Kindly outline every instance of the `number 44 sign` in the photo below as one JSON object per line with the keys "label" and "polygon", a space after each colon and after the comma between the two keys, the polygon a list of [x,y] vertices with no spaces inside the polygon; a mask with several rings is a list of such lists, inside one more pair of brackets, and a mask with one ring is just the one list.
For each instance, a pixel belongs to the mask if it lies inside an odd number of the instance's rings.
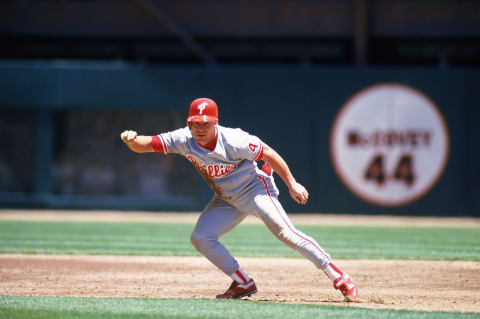
{"label": "number 44 sign", "polygon": [[368,202],[381,206],[394,207],[408,204],[425,195],[436,183],[445,169],[449,153],[449,138],[448,131],[444,118],[433,101],[417,89],[402,84],[392,83],[381,83],[361,90],[349,99],[340,110],[335,119],[330,136],[330,151],[335,171],[342,181],[355,195]]}

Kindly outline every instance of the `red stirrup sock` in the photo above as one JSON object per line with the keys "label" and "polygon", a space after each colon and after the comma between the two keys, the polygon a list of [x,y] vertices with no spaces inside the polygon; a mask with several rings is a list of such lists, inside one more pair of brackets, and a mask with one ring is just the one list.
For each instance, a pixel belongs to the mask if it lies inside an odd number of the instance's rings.
{"label": "red stirrup sock", "polygon": [[250,277],[239,268],[236,272],[231,275],[231,278],[235,281],[241,284],[245,284],[249,282],[250,281]]}

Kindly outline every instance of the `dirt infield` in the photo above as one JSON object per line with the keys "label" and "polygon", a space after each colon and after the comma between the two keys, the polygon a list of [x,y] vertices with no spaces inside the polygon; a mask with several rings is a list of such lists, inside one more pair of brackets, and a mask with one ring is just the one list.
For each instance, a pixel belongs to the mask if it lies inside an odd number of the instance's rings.
{"label": "dirt infield", "polygon": [[[35,255],[0,255],[0,295],[43,296],[108,297],[190,298],[212,298],[226,288],[231,281],[202,257],[144,257],[122,256],[57,256]],[[338,260],[338,264],[349,271],[359,285],[361,302],[349,305],[370,308],[410,309],[434,311],[480,312],[480,263],[472,262],[445,262],[370,260]],[[307,261],[302,259],[238,258],[244,269],[256,280],[259,292],[248,299],[259,301],[298,303],[308,303],[330,305],[346,305],[338,292],[334,290],[326,276]]]}
{"label": "dirt infield", "polygon": [[[480,262],[440,261],[347,260],[337,260],[339,266],[348,270],[359,286],[360,302],[351,304],[344,303],[340,294],[332,288],[332,284],[325,275],[305,259],[255,258],[238,258],[244,269],[256,280],[259,291],[249,300],[295,303],[307,303],[329,305],[347,305],[356,307],[465,312],[480,312]],[[212,298],[227,288],[231,281],[205,259],[200,257],[146,257],[124,256],[70,256],[2,254],[0,258],[0,295],[43,296],[108,297],[191,298]],[[10,212],[0,211],[0,219],[57,220],[89,220],[89,214],[94,214],[96,220],[139,221],[190,222],[196,220],[197,214],[181,214],[175,218],[171,215],[146,215],[99,213],[68,214],[54,213],[42,214],[31,212]],[[437,222],[433,219],[419,220],[414,225],[441,226],[461,225],[466,220],[442,220]],[[394,226],[396,218],[389,219],[383,216],[374,225],[384,222],[386,226]],[[323,218],[316,216],[311,223],[325,223],[333,214]],[[306,224],[307,217],[293,216],[296,224]],[[468,227],[479,227],[478,219],[467,220]],[[337,224],[347,223],[346,217],[336,217]],[[350,223],[361,224],[361,217],[356,216]],[[411,220],[400,219],[400,224],[412,224]],[[364,221],[368,224],[366,215]]]}

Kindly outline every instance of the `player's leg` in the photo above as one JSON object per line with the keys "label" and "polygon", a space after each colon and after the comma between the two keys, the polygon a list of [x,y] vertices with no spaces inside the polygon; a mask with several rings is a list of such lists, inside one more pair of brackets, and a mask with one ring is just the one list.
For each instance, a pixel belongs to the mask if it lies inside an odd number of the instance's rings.
{"label": "player's leg", "polygon": [[352,301],[356,299],[358,295],[358,291],[350,277],[339,269],[333,262],[330,256],[314,239],[295,228],[276,196],[271,195],[267,182],[262,182],[262,188],[256,188],[254,199],[246,203],[242,208],[260,218],[274,235],[286,245],[297,251],[326,273],[329,278],[334,282],[334,287],[341,291],[347,301]]}
{"label": "player's leg", "polygon": [[276,197],[265,195],[257,195],[250,209],[255,215],[261,219],[272,233],[272,234],[289,247],[297,251],[312,262],[317,268],[324,269],[332,262],[332,260],[328,253],[316,242],[316,240],[295,228],[282,206]]}
{"label": "player's leg", "polygon": [[230,231],[242,221],[246,216],[238,211],[228,203],[218,197],[214,197],[210,203],[206,207],[200,216],[197,222],[191,237],[191,241],[195,248],[221,270],[228,275],[232,274],[237,270],[238,266],[237,262],[223,244],[218,241],[220,236]]}
{"label": "player's leg", "polygon": [[256,213],[262,220],[273,234],[286,245],[297,251],[309,260],[319,268],[323,270],[328,277],[333,281],[334,288],[340,290],[346,301],[353,301],[357,299],[358,295],[358,291],[351,278],[348,274],[342,272],[333,262],[330,256],[314,239],[295,228],[277,198],[266,195],[258,195],[254,198],[258,209]]}
{"label": "player's leg", "polygon": [[231,205],[218,197],[214,197],[204,210],[198,220],[194,230],[191,236],[191,241],[198,251],[203,254],[206,258],[226,274],[231,277],[234,281],[228,290],[224,294],[216,296],[218,298],[238,298],[255,293],[256,289],[254,281],[240,268],[238,263],[223,244],[218,240],[220,236],[230,231],[242,221],[246,216]]}

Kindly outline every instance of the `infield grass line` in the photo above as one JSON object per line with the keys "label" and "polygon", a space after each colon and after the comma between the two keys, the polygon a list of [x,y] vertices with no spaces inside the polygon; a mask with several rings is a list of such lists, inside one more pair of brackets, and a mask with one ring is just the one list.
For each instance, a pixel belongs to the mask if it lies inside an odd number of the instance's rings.
{"label": "infield grass line", "polygon": [[467,319],[480,318],[480,314],[474,313],[436,312],[411,311],[403,310],[367,309],[355,307],[314,305],[310,304],[290,304],[241,300],[233,300],[227,301],[211,299],[163,299],[141,298],[84,298],[62,297],[32,297],[0,296],[0,318],[9,319],[24,319],[31,318],[48,319],[73,318],[82,319],[103,318],[108,319],[147,318],[176,318],[207,319],[216,318],[220,319],[283,318],[308,319],[313,318],[324,319],[364,319],[387,318],[404,319],[408,318],[417,319],[445,319],[458,318]]}
{"label": "infield grass line", "polygon": [[[113,255],[174,256],[200,256],[190,243],[190,235],[194,228],[194,224],[177,224],[118,222],[63,222],[9,221],[0,221],[0,253],[50,254]],[[338,259],[393,259],[416,260],[447,260],[480,261],[480,228],[445,228],[369,227],[361,226],[355,227],[333,226],[298,226],[299,230],[316,239],[319,244]],[[272,235],[264,225],[240,225],[220,239],[234,255],[241,257],[266,257],[301,258],[299,254],[285,246]]]}

